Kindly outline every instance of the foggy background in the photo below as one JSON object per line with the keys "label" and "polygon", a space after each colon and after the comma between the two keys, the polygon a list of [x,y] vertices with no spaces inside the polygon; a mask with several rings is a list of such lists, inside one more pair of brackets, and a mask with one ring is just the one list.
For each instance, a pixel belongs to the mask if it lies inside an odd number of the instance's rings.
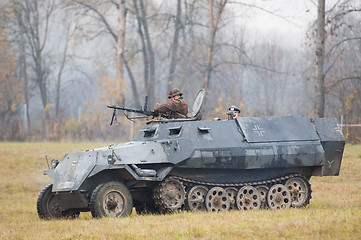
{"label": "foggy background", "polygon": [[[194,99],[200,88],[207,88],[207,97],[202,112],[203,120],[211,120],[215,117],[226,118],[225,114],[230,104],[241,108],[241,116],[306,115],[310,117],[319,117],[317,95],[320,90],[317,85],[316,74],[317,9],[319,1],[237,0],[147,0],[107,0],[103,1],[89,0],[0,0],[0,141],[12,141],[65,140],[69,141],[90,140],[107,140],[128,141],[130,137],[130,122],[119,112],[119,126],[109,126],[112,111],[105,107],[113,104],[137,108],[144,104],[144,98],[147,94],[150,100],[148,108],[152,109],[154,104],[166,101],[169,89],[176,87],[182,91],[191,111]],[[324,117],[335,117],[344,124],[344,133],[348,142],[360,142],[361,136],[361,97],[361,2],[354,0],[326,1],[325,15],[324,66],[325,104]],[[135,125],[135,135],[144,122],[139,120]],[[119,47],[120,39],[124,39],[124,48]],[[117,53],[123,58],[117,60]]]}

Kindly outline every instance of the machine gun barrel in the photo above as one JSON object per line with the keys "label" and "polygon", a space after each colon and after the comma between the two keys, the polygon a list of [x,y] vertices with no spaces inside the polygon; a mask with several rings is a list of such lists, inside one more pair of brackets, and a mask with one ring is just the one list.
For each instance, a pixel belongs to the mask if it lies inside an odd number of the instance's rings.
{"label": "machine gun barrel", "polygon": [[[109,105],[106,107],[113,109],[113,113],[110,125],[112,125],[114,120],[117,122],[116,115],[116,110],[118,110],[130,112],[141,114],[146,116],[150,116],[154,117],[151,119],[154,119],[159,117],[161,116],[153,111],[151,111],[147,110],[148,98],[148,96],[146,96],[145,99],[145,103],[143,108],[143,110],[141,106],[140,109],[131,108],[115,106],[116,105]],[[124,112],[123,113],[127,119],[133,121],[134,119],[143,118],[148,118],[143,116],[130,117]],[[149,121],[146,123],[148,124],[153,120]]]}
{"label": "machine gun barrel", "polygon": [[156,117],[160,114],[158,114],[153,111],[146,110],[140,109],[128,108],[124,107],[120,107],[113,105],[108,105],[107,107],[115,110],[119,110],[131,112],[142,114],[147,116],[151,116]]}

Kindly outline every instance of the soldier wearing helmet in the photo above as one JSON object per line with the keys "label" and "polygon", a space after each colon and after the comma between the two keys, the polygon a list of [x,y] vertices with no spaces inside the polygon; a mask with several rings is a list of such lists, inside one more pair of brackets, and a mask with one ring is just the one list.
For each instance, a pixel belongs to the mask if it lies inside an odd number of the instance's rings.
{"label": "soldier wearing helmet", "polygon": [[228,112],[226,113],[228,117],[228,120],[235,120],[238,116],[239,118],[240,111],[241,110],[237,107],[233,105],[232,105],[228,108]]}
{"label": "soldier wearing helmet", "polygon": [[188,106],[184,99],[183,100],[182,94],[179,89],[176,88],[169,91],[168,97],[170,100],[168,103],[156,104],[154,108],[154,112],[156,113],[160,113],[164,114],[170,118],[187,118],[188,108]]}

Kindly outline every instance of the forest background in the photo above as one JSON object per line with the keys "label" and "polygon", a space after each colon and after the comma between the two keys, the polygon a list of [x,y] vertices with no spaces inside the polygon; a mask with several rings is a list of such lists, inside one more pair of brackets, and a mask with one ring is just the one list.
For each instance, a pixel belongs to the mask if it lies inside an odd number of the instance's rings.
{"label": "forest background", "polygon": [[[168,90],[175,87],[180,89],[191,110],[195,95],[202,88],[207,89],[207,97],[202,110],[203,119],[211,120],[215,117],[224,117],[229,105],[236,105],[242,110],[241,116],[305,115],[312,117],[335,117],[344,124],[343,130],[348,143],[361,142],[361,101],[361,2],[356,0],[326,0],[286,1],[266,0],[262,1],[246,0],[90,0],[0,0],[0,141],[60,141],[129,140],[145,122],[139,121],[135,124],[118,115],[119,126],[108,126],[112,112],[105,107],[112,104],[137,108],[143,105],[145,96],[149,96],[149,109],[156,103],[166,101]],[[301,14],[307,14],[310,19],[300,38],[288,29],[298,27],[294,12],[285,13],[284,6],[292,8],[296,4]],[[281,23],[277,29],[267,29],[270,23],[265,21],[263,30],[257,29],[255,17],[259,13],[270,16]]]}

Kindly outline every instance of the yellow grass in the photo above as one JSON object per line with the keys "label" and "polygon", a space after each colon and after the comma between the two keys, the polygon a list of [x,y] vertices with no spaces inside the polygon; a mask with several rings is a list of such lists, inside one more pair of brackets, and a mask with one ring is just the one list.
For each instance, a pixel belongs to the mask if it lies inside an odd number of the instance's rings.
{"label": "yellow grass", "polygon": [[47,167],[44,157],[47,153],[49,158],[61,159],[65,153],[89,149],[108,145],[103,143],[0,143],[0,239],[361,239],[361,145],[347,145],[342,163],[340,177],[313,177],[311,181],[313,193],[310,204],[305,209],[290,209],[274,211],[268,210],[242,212],[238,211],[223,213],[193,213],[189,212],[164,215],[137,215],[134,211],[130,217],[118,219],[114,218],[100,219],[93,219],[89,213],[81,213],[79,220],[61,220],[43,221],[37,217],[36,202],[39,192],[52,180],[42,173]]}

